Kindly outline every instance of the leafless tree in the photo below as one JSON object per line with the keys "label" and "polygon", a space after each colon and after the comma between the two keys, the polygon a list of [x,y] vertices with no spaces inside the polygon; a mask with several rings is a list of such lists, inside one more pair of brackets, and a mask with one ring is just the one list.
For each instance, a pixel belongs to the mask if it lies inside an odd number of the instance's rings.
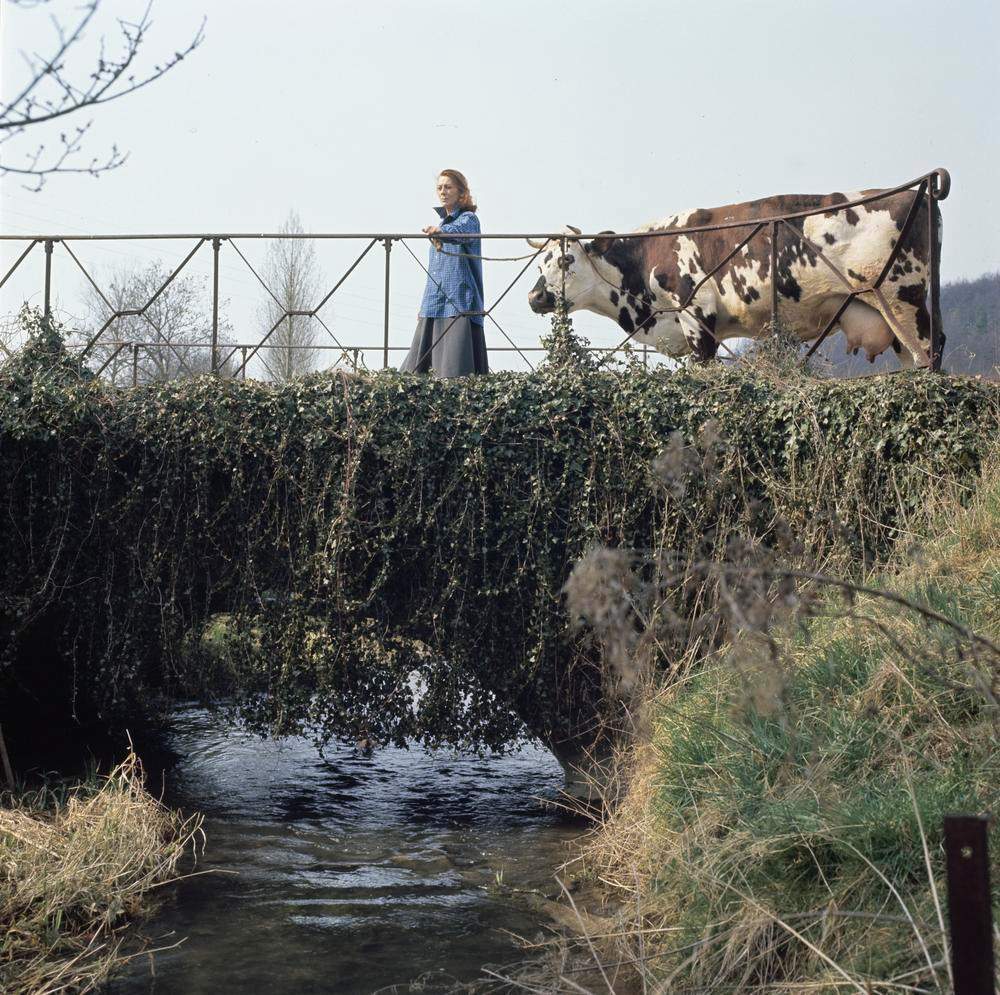
{"label": "leafless tree", "polygon": [[[112,272],[101,294],[89,287],[82,302],[86,317],[81,328],[72,335],[73,344],[79,346],[87,343],[104,328],[88,352],[88,365],[95,369],[105,366],[103,376],[120,385],[131,383],[134,375],[138,383],[159,382],[211,372],[211,300],[204,280],[194,275],[179,276],[164,286],[170,271],[160,261],[154,261],[139,269],[122,267]],[[227,344],[231,339],[231,325],[220,312],[219,332],[221,375],[231,376],[235,365]],[[142,315],[127,315],[116,319],[104,327],[114,312],[140,309],[153,300]],[[133,352],[132,343],[147,343]],[[120,350],[116,343],[131,343]],[[226,302],[220,300],[220,311]]]}
{"label": "leafless tree", "polygon": [[[274,240],[270,246],[264,270],[264,280],[271,292],[262,304],[259,315],[262,337],[274,328],[266,344],[258,354],[270,378],[277,381],[286,381],[315,369],[319,352],[315,347],[318,336],[316,320],[306,315],[286,315],[286,312],[307,310],[318,304],[320,282],[314,247],[311,241],[299,238]],[[299,215],[292,209],[279,231],[286,234],[303,234],[303,229]]]}
{"label": "leafless tree", "polygon": [[[75,124],[60,133],[53,148],[40,141],[17,166],[13,164],[11,143],[40,126],[132,94],[165,75],[203,42],[204,21],[188,45],[145,70],[138,66],[140,51],[151,27],[151,0],[137,21],[116,18],[118,34],[113,45],[102,35],[94,53],[83,55],[83,39],[103,1],[89,0],[75,9],[75,18],[67,26],[57,15],[50,15],[54,36],[48,54],[21,52],[27,68],[27,79],[9,101],[0,104],[0,175],[13,174],[31,179],[28,188],[38,192],[49,175],[81,172],[96,176],[123,165],[128,156],[114,144],[105,156],[94,156],[86,164],[79,160],[92,120]],[[10,6],[30,10],[50,6],[50,0],[7,0]],[[91,69],[84,69],[80,58],[91,59]]]}

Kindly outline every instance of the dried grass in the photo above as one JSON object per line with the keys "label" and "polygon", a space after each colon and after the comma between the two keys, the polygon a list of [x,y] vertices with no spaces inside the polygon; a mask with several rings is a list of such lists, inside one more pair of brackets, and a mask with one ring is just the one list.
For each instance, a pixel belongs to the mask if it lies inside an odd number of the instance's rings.
{"label": "dried grass", "polygon": [[179,861],[188,850],[194,851],[203,837],[200,816],[186,818],[169,810],[145,791],[138,759],[132,753],[105,778],[91,780],[68,790],[45,788],[0,798],[0,922],[5,926],[0,954],[0,990],[9,995],[44,995],[64,991],[92,991],[126,959],[122,951],[129,921],[143,910],[149,891],[176,876]]}

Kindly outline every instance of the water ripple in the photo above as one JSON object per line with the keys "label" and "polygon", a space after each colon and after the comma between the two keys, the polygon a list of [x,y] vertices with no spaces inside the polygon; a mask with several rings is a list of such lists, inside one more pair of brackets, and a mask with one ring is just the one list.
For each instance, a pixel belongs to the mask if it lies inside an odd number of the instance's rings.
{"label": "water ripple", "polygon": [[437,970],[459,979],[475,977],[484,963],[511,960],[517,952],[509,933],[534,934],[540,923],[513,889],[557,891],[552,875],[575,831],[533,799],[557,794],[562,782],[561,770],[548,752],[533,746],[500,757],[466,757],[447,751],[387,748],[367,757],[340,745],[320,753],[304,739],[268,741],[220,726],[218,718],[196,709],[175,715],[169,747],[181,758],[167,776],[166,803],[205,813],[208,847],[199,868],[236,872],[192,878],[175,888],[147,929],[149,937],[188,937],[179,949],[157,956],[155,978],[142,958],[110,990],[121,995],[266,992],[270,995],[368,992]]}

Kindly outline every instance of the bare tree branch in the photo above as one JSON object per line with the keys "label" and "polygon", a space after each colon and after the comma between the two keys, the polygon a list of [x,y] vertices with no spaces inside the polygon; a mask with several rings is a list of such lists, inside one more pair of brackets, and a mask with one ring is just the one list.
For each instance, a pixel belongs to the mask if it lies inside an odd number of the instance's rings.
{"label": "bare tree branch", "polygon": [[[211,308],[203,281],[194,275],[182,275],[170,280],[168,269],[158,260],[140,267],[124,265],[108,272],[107,292],[92,282],[81,300],[85,313],[82,326],[71,339],[74,345],[89,341],[95,329],[105,327],[112,318],[109,332],[92,346],[90,354],[96,369],[104,367],[104,377],[119,386],[130,384],[134,376],[136,383],[162,382],[209,372],[211,368]],[[220,343],[224,345],[230,341],[231,326],[223,313],[220,322]],[[233,365],[231,360],[220,369],[221,376],[232,376]],[[121,342],[129,343],[127,350],[118,349]],[[139,347],[133,354],[133,344],[150,343]]]}
{"label": "bare tree branch", "polygon": [[[204,19],[191,42],[145,72],[132,72],[133,66],[152,26],[150,0],[138,22],[117,18],[119,54],[108,57],[105,38],[101,36],[93,68],[86,74],[69,72],[66,61],[76,51],[103,0],[89,0],[78,19],[70,29],[65,29],[57,17],[51,16],[56,38],[55,50],[49,55],[21,53],[28,67],[28,81],[13,99],[0,105],[0,145],[23,135],[29,129],[132,94],[161,78],[198,47],[204,39]],[[30,176],[37,180],[32,190],[40,190],[48,176],[61,173],[84,173],[96,176],[122,166],[128,158],[114,144],[106,159],[96,156],[85,166],[67,165],[67,161],[82,150],[83,138],[93,122],[89,121],[68,134],[63,132],[56,150],[47,152],[45,144],[39,144],[20,167],[11,166],[7,157],[0,160],[0,173]],[[49,0],[7,0],[14,6],[30,11]]]}

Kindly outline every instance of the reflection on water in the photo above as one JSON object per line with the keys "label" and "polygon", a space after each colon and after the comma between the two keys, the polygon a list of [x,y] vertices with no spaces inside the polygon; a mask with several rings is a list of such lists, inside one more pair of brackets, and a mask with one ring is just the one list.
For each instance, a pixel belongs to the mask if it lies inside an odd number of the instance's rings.
{"label": "reflection on water", "polygon": [[[548,752],[532,746],[505,757],[459,757],[451,753],[387,749],[366,758],[347,747],[331,747],[322,758],[306,740],[264,741],[220,726],[219,720],[198,710],[176,715],[169,743],[180,759],[167,775],[166,803],[205,813],[208,848],[199,866],[233,872],[191,878],[171,888],[159,912],[145,927],[156,946],[187,938],[179,948],[156,955],[153,975],[147,958],[136,958],[127,974],[110,988],[117,995],[192,993],[362,993],[398,983],[405,992],[409,981],[431,970],[442,977],[424,991],[440,990],[446,976],[469,981],[483,964],[516,960],[517,947],[506,931],[533,936],[541,922],[514,889],[538,889],[551,896],[559,889],[551,875],[566,855],[565,843],[578,832],[532,798],[556,796],[563,773]],[[494,887],[500,870],[504,889]]]}

